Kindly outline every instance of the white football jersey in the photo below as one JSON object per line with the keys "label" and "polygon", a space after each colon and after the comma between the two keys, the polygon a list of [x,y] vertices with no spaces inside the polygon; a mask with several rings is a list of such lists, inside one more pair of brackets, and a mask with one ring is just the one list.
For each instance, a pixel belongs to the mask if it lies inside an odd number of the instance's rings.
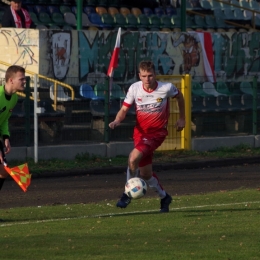
{"label": "white football jersey", "polygon": [[167,128],[168,121],[169,115],[169,97],[175,97],[179,92],[177,88],[171,83],[159,82],[158,80],[156,89],[155,89],[150,92],[144,89],[142,81],[138,81],[130,86],[124,101],[123,105],[129,107],[133,104],[135,104],[136,112],[136,122],[135,133],[145,134],[154,133]]}

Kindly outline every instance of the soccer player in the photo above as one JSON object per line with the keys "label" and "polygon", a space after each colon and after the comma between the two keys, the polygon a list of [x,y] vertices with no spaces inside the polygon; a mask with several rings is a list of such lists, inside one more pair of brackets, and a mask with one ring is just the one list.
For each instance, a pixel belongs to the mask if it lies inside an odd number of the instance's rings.
{"label": "soccer player", "polygon": [[3,163],[6,163],[6,159],[5,154],[9,153],[11,149],[10,140],[9,141],[10,136],[9,129],[8,120],[11,115],[12,111],[16,104],[18,99],[16,92],[19,91],[23,91],[25,87],[26,82],[25,73],[25,68],[15,65],[8,67],[5,76],[5,85],[0,87],[0,191],[8,174],[4,168]]}
{"label": "soccer player", "polygon": [[[136,124],[133,135],[134,143],[134,148],[129,155],[128,161],[127,180],[135,176],[139,173],[141,178],[145,180],[152,189],[156,191],[161,199],[161,203],[160,212],[169,212],[169,205],[173,198],[164,190],[152,168],[152,163],[153,153],[163,142],[168,134],[167,127],[169,115],[169,98],[172,97],[177,99],[179,110],[179,118],[174,126],[180,131],[185,127],[185,112],[184,99],[182,93],[171,83],[167,83],[156,81],[156,76],[154,64],[150,61],[142,61],[139,65],[139,76],[141,81],[139,81],[131,85],[128,91],[122,106],[116,116],[115,120],[108,125],[112,129],[118,126],[125,117],[130,107],[135,103],[136,113]],[[116,205],[121,208],[126,208],[131,201],[131,199],[124,192],[121,198]]]}

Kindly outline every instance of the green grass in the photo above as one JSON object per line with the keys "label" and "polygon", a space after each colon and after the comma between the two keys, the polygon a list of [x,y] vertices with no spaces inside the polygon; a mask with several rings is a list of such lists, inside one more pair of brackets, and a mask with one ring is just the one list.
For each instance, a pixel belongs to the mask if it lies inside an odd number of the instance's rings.
{"label": "green grass", "polygon": [[[31,174],[37,174],[45,172],[61,171],[74,169],[75,170],[80,170],[99,167],[122,166],[127,166],[127,156],[118,156],[114,158],[108,158],[91,155],[85,153],[83,154],[78,154],[74,160],[65,160],[57,159],[45,160],[41,160],[40,159],[38,163],[34,163],[34,160],[30,158],[27,160]],[[228,158],[241,157],[260,156],[260,148],[251,148],[245,145],[240,145],[238,146],[229,148],[221,147],[215,150],[211,151],[202,152],[194,151],[186,151],[180,150],[159,152],[155,152],[153,163],[172,163],[194,161],[201,159]],[[15,166],[24,163],[24,161],[10,161],[8,166]]]}
{"label": "green grass", "polygon": [[108,201],[100,203],[21,208],[7,209],[0,210],[1,218],[7,220],[0,225],[1,260],[10,259],[49,259],[53,260],[60,259],[72,260],[81,259],[102,260],[110,259],[117,260],[140,259],[144,260],[201,259],[231,259],[240,260],[260,259],[259,246],[260,242],[259,229],[260,205],[260,194],[258,190],[244,190],[240,189],[232,192],[220,192],[201,195],[183,196],[176,196],[171,206],[171,211],[167,214],[158,214],[159,199],[145,198],[133,201],[125,210],[114,207],[115,201]]}

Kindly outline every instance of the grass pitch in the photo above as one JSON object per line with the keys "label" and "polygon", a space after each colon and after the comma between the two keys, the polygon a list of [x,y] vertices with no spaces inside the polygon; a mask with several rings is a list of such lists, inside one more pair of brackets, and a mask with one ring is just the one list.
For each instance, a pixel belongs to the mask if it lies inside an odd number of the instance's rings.
{"label": "grass pitch", "polygon": [[260,194],[258,190],[237,190],[230,192],[220,192],[201,195],[183,196],[175,196],[171,206],[170,213],[163,214],[159,213],[159,199],[142,198],[134,201],[124,210],[115,207],[115,201],[108,201],[100,203],[90,204],[64,205],[44,207],[5,209],[0,211],[0,215],[5,221],[0,224],[1,260],[10,259],[24,259],[28,260],[49,259],[53,260],[58,259],[74,260],[79,259],[103,260],[110,259],[117,260],[140,259],[144,260],[203,259],[232,259],[239,260],[260,259],[259,247],[260,243],[259,229],[260,205]]}

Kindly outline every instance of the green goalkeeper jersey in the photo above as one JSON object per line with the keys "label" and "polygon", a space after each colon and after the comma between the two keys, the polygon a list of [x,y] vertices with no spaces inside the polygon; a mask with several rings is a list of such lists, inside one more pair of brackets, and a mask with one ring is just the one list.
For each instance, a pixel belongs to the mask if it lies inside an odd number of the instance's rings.
{"label": "green goalkeeper jersey", "polygon": [[8,97],[5,93],[4,88],[4,86],[0,86],[0,136],[6,135],[10,136],[8,122],[8,120],[12,113],[12,111],[15,106],[17,102],[18,98],[17,94],[15,93]]}

